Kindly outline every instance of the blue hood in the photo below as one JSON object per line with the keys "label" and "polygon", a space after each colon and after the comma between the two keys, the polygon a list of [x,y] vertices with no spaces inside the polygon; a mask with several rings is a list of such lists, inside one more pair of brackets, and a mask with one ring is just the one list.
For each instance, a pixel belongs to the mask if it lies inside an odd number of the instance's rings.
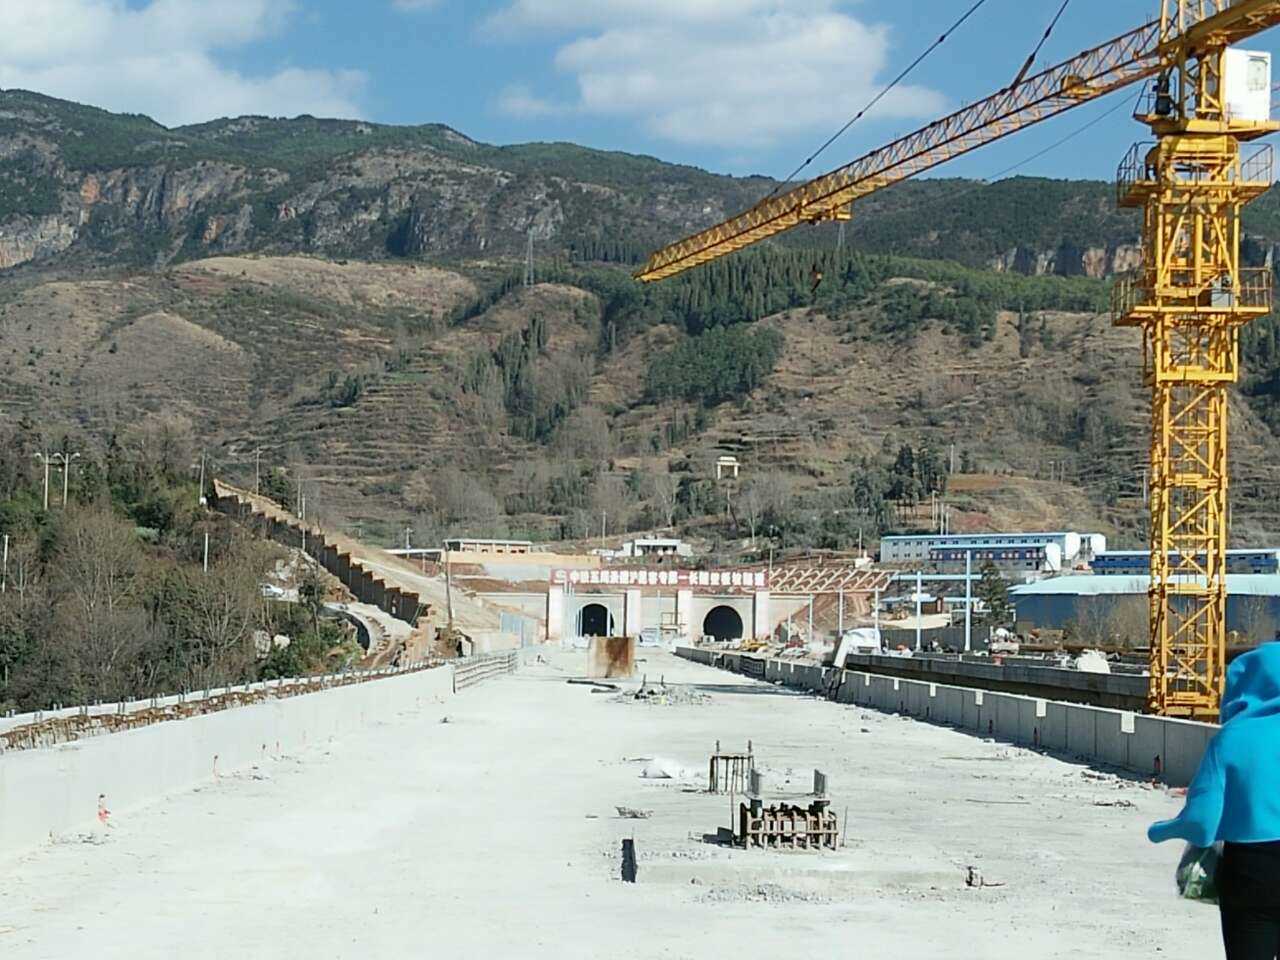
{"label": "blue hood", "polygon": [[1280,643],[1272,642],[1262,645],[1237,658],[1228,669],[1225,693],[1220,713],[1220,722],[1224,724],[1241,717],[1254,718],[1280,714]]}
{"label": "blue hood", "polygon": [[1208,744],[1195,777],[1188,789],[1185,806],[1176,818],[1152,824],[1147,835],[1155,842],[1179,838],[1204,848],[1217,841],[1252,843],[1280,841],[1280,762],[1275,745],[1280,741],[1280,643],[1268,642],[1236,659],[1229,667],[1221,713],[1221,728]]}

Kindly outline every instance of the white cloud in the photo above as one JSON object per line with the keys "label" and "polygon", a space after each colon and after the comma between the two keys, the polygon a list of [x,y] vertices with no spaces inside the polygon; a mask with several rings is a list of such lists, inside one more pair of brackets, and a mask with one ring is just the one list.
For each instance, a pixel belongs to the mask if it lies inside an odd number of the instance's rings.
{"label": "white cloud", "polygon": [[[765,147],[800,133],[829,130],[861,108],[883,85],[890,67],[891,39],[887,26],[869,24],[842,11],[840,0],[591,0],[514,0],[485,25],[492,34],[526,36],[530,30],[556,31],[564,38],[554,58],[556,68],[576,81],[577,99],[561,108],[632,119],[653,134],[674,142],[742,148]],[[872,115],[878,118],[928,118],[945,108],[945,97],[927,88],[903,84],[881,102]],[[530,102],[547,103],[527,90]],[[520,106],[501,100],[498,107]],[[518,115],[537,115],[508,109]]]}
{"label": "white cloud", "polygon": [[566,111],[564,106],[536,96],[525,85],[511,85],[504,89],[498,100],[498,108],[504,113],[515,117],[533,118],[557,114]]}
{"label": "white cloud", "polygon": [[249,75],[219,62],[217,54],[269,37],[284,28],[295,7],[293,0],[153,0],[133,8],[122,0],[0,0],[0,87],[29,89],[118,111],[146,113],[165,124],[176,125],[241,114],[360,116],[359,99],[366,77],[358,71],[281,67],[265,74]]}

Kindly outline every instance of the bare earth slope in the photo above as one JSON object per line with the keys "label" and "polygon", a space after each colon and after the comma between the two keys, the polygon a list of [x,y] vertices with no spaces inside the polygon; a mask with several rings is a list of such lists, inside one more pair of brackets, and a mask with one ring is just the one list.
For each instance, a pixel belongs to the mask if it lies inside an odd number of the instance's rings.
{"label": "bare earth slope", "polygon": [[[209,258],[162,270],[83,280],[31,278],[0,294],[0,410],[44,426],[73,425],[103,442],[149,413],[183,416],[224,472],[245,481],[258,449],[268,464],[288,464],[309,481],[312,507],[350,530],[358,519],[393,530],[412,520],[436,472],[454,467],[480,479],[502,501],[533,463],[558,460],[563,443],[523,440],[500,403],[463,389],[473,362],[539,320],[547,329],[546,363],[585,363],[591,373],[585,401],[607,414],[610,459],[659,473],[684,460],[702,469],[721,453],[736,453],[754,473],[779,468],[804,487],[849,484],[861,457],[892,454],[899,443],[927,441],[970,465],[950,486],[954,529],[1090,527],[1141,541],[1142,469],[1146,460],[1146,402],[1138,338],[1095,315],[1049,313],[1037,338],[1019,336],[1014,315],[1001,314],[994,339],[974,348],[932,326],[909,340],[862,336],[854,322],[799,309],[763,321],[785,333],[786,347],[775,376],[743,402],[709,410],[706,429],[655,452],[653,438],[692,407],[646,400],[645,375],[650,359],[682,336],[668,326],[651,327],[612,353],[600,353],[600,306],[594,296],[569,285],[546,284],[516,289],[474,318],[449,327],[445,315],[476,295],[477,283],[458,272],[406,263],[333,262],[292,257]],[[1259,544],[1280,533],[1276,488],[1280,451],[1245,403],[1233,403],[1234,540]]]}

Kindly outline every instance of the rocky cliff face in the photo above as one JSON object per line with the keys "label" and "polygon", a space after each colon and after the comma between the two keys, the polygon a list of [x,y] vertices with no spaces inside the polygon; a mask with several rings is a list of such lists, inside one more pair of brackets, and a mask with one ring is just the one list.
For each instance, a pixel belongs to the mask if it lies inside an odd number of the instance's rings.
{"label": "rocky cliff face", "polygon": [[[19,91],[0,91],[0,271],[29,263],[106,262],[151,266],[213,254],[302,252],[337,257],[468,258],[521,255],[531,231],[541,256],[576,251],[617,259],[635,259],[662,243],[713,223],[761,199],[770,181],[723,177],[646,158],[557,144],[490,147],[442,127],[398,128],[343,121],[250,117],[170,130],[144,118],[115,115]],[[948,259],[1028,274],[1101,277],[1132,268],[1139,260],[1133,221],[1110,218],[1110,194],[1099,184],[1017,178],[985,187],[957,181],[908,183],[868,200],[851,242],[860,249]],[[781,243],[834,244],[834,229],[820,228],[780,239]],[[984,215],[994,210],[1006,212],[997,225]]]}
{"label": "rocky cliff face", "polygon": [[522,253],[529,234],[558,253],[583,240],[622,237],[635,246],[657,244],[748,203],[759,189],[741,181],[637,157],[599,153],[563,144],[495,149],[443,128],[398,128],[306,118],[291,121],[245,118],[171,131],[137,117],[122,117],[16,90],[0,92],[0,270],[34,262],[95,260],[151,265],[217,253],[304,252],[334,256],[472,257]]}
{"label": "rocky cliff face", "polygon": [[1052,250],[1037,250],[1021,246],[1016,247],[991,260],[988,266],[999,272],[1015,272],[1030,275],[1080,276],[1102,278],[1135,269],[1141,264],[1141,248],[1135,237],[1135,242],[1093,247],[1080,247],[1065,243]]}

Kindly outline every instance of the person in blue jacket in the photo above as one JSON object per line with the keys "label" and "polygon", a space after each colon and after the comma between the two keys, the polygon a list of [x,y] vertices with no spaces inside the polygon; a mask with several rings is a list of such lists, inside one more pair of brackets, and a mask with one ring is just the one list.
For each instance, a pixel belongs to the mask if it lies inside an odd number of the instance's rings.
{"label": "person in blue jacket", "polygon": [[1280,952],[1280,644],[1271,641],[1237,658],[1229,667],[1221,714],[1221,729],[1209,743],[1188,792],[1183,810],[1176,818],[1151,824],[1147,834],[1154,843],[1180,838],[1203,848],[1223,840],[1225,850],[1216,875],[1223,935],[1228,960],[1274,960]]}

